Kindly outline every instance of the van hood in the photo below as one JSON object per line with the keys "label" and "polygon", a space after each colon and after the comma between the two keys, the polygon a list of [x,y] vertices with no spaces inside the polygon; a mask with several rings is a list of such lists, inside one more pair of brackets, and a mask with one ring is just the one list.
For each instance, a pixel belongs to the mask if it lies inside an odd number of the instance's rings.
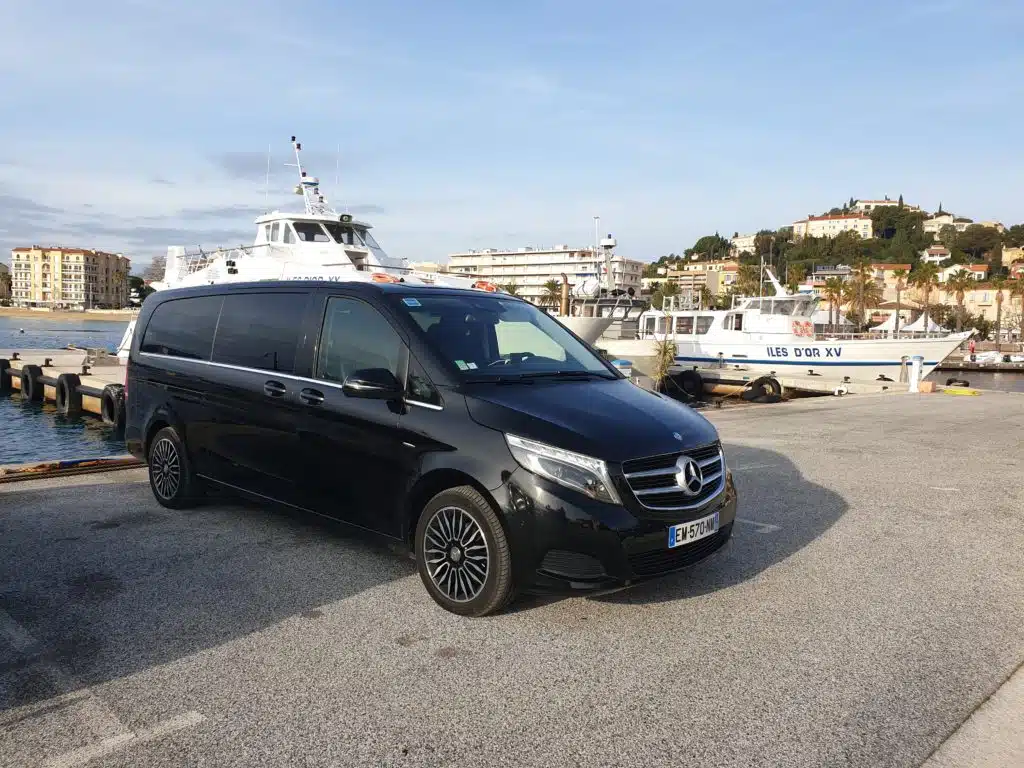
{"label": "van hood", "polygon": [[471,417],[481,425],[612,462],[676,452],[718,440],[717,430],[703,416],[683,404],[668,397],[645,390],[624,379],[577,381],[536,381],[532,383],[484,383],[467,385],[463,390]]}

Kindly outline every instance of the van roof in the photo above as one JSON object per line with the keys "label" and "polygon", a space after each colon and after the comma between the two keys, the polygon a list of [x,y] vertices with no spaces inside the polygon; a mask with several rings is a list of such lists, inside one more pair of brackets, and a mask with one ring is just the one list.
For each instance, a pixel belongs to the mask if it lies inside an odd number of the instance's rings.
{"label": "van roof", "polygon": [[160,290],[154,294],[160,300],[186,296],[213,295],[252,290],[266,290],[307,289],[326,290],[333,286],[344,286],[349,290],[354,289],[361,292],[391,293],[433,295],[464,295],[479,298],[483,295],[523,301],[523,299],[503,292],[497,293],[474,289],[426,285],[410,283],[377,283],[360,280],[349,281],[341,280],[264,280],[260,281],[220,283]]}

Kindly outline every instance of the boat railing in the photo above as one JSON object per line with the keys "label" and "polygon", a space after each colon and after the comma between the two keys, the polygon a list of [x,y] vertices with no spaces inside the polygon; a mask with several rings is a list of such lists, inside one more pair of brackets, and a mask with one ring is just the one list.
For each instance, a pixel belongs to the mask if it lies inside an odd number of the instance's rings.
{"label": "boat railing", "polygon": [[819,332],[815,334],[815,340],[822,341],[861,340],[876,340],[893,339],[912,340],[929,338],[933,339],[944,338],[947,334],[936,332],[873,332]]}

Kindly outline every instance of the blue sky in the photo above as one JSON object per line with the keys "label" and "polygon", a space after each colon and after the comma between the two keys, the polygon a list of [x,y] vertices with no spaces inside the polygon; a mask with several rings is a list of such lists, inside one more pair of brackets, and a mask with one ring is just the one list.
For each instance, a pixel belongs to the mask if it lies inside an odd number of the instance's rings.
{"label": "blue sky", "polygon": [[[471,248],[592,242],[594,214],[618,238],[622,254],[647,259],[688,247],[700,234],[775,228],[853,197],[905,196],[906,201],[1009,224],[1021,221],[1024,172],[1024,5],[1018,0],[921,0],[917,2],[703,2],[572,0],[373,2],[237,0],[99,0],[93,3],[35,0],[5,9],[0,71],[0,248],[50,241],[121,250],[140,264],[172,244],[230,245],[249,241],[262,207],[267,147],[272,147],[271,207],[300,203],[288,193],[288,137],[297,133],[335,206],[363,213],[387,251],[416,260],[439,260],[452,251]],[[334,186],[336,148],[341,145],[341,185]]]}

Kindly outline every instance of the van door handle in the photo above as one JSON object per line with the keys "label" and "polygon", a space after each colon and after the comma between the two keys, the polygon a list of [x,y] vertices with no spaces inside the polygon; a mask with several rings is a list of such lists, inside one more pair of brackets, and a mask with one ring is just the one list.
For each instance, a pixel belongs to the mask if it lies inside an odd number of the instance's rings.
{"label": "van door handle", "polygon": [[279,382],[271,380],[264,383],[264,392],[267,396],[274,397],[279,397],[285,394],[287,390],[285,386]]}
{"label": "van door handle", "polygon": [[299,398],[304,404],[312,406],[320,406],[324,401],[324,397],[323,393],[317,390],[309,388],[303,388],[299,394]]}

